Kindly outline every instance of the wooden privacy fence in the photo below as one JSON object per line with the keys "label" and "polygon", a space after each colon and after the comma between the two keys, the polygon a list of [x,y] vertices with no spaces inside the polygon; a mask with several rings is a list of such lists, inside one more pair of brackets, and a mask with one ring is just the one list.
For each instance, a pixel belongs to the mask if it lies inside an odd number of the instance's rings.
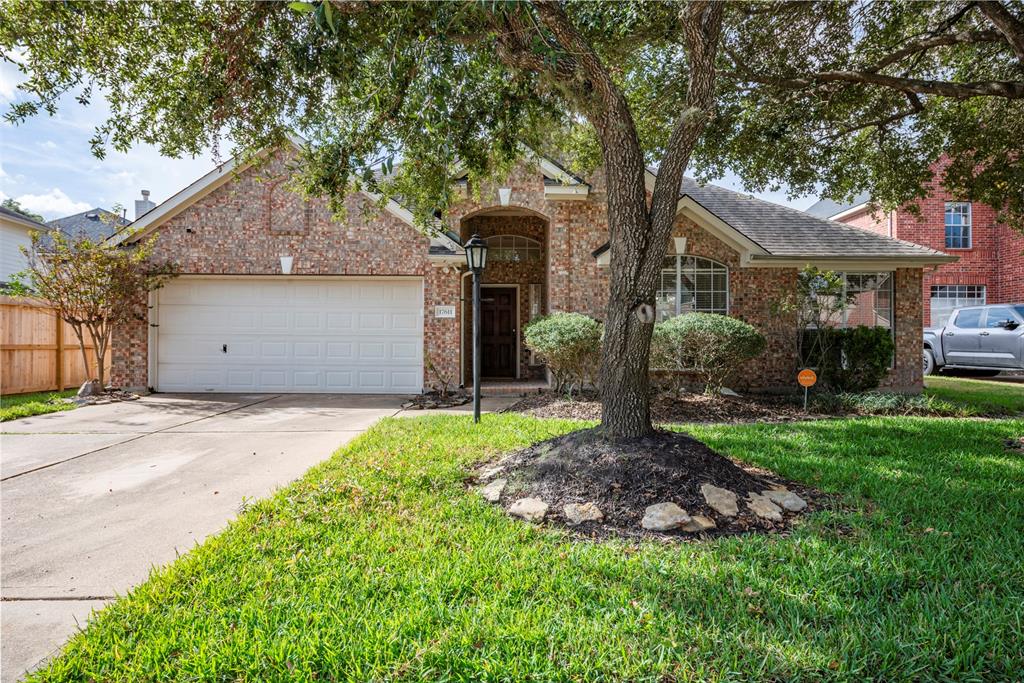
{"label": "wooden privacy fence", "polygon": [[[86,332],[86,348],[89,358],[89,373],[85,371],[79,342],[71,326],[59,319],[51,305],[45,301],[35,299],[0,296],[0,393],[5,395],[40,391],[57,390],[78,387],[87,379],[97,377],[92,341]],[[109,377],[110,355],[109,349],[104,363]]]}

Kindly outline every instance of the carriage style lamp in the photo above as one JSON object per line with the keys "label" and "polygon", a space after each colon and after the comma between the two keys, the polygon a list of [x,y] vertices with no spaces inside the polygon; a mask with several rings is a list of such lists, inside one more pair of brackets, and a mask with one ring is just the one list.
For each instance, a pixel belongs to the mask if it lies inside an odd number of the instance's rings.
{"label": "carriage style lamp", "polygon": [[481,274],[485,267],[488,247],[486,241],[480,238],[479,234],[474,234],[464,246],[468,266],[473,275],[473,403],[474,423],[478,423],[480,419],[480,382],[481,360],[481,301],[480,286]]}

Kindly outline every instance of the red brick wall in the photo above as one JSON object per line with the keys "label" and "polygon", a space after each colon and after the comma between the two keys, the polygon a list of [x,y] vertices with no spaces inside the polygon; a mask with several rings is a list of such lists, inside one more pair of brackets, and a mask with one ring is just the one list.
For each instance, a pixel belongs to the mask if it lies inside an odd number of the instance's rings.
{"label": "red brick wall", "polygon": [[[930,310],[930,290],[932,285],[985,285],[987,303],[1024,302],[1024,236],[997,222],[996,209],[976,202],[972,203],[972,245],[970,249],[945,249],[945,203],[965,200],[946,191],[941,182],[942,163],[934,165],[935,175],[926,186],[929,195],[918,203],[920,211],[917,215],[905,206],[895,210],[892,220],[892,236],[958,256],[960,260],[925,271],[922,283],[923,326],[932,325]],[[866,209],[843,218],[842,222],[886,235],[889,231],[888,216],[883,212],[873,213]]]}

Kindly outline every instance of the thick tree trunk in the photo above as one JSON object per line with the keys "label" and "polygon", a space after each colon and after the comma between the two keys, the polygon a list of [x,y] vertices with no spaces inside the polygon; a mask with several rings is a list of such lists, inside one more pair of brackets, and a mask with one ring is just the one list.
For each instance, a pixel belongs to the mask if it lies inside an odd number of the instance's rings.
{"label": "thick tree trunk", "polygon": [[636,310],[643,304],[654,305],[656,272],[645,266],[646,257],[651,248],[652,230],[647,206],[643,157],[633,126],[614,122],[602,131],[605,167],[607,171],[607,205],[611,252],[610,295],[606,314],[601,373],[602,405],[602,434],[614,438],[643,436],[653,431],[649,406],[648,360],[653,323],[642,321]]}

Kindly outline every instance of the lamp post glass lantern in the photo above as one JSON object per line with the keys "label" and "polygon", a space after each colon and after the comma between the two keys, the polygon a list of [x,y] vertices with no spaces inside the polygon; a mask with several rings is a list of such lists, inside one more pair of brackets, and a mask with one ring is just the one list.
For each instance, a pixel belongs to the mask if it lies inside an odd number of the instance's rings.
{"label": "lamp post glass lantern", "polygon": [[473,275],[473,403],[474,423],[478,423],[480,419],[480,383],[481,361],[481,325],[480,321],[481,293],[481,273],[485,267],[488,245],[478,234],[474,234],[464,247],[468,266]]}

